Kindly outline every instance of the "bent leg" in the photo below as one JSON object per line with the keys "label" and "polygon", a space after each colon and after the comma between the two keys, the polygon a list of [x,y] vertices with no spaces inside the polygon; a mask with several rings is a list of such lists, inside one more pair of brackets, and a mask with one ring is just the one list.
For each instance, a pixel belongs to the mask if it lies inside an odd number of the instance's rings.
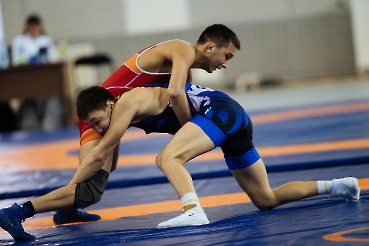
{"label": "bent leg", "polygon": [[71,208],[75,207],[74,206],[76,191],[76,184],[72,184],[74,185],[69,185],[62,187],[47,194],[43,196],[37,198],[31,201],[32,203],[36,213],[39,213],[53,211],[61,209]]}
{"label": "bent leg", "polygon": [[187,193],[195,191],[191,177],[189,173],[182,164],[193,158],[214,148],[214,144],[210,138],[205,134],[201,128],[194,123],[188,122],[177,132],[166,146],[159,154],[156,159],[157,165],[166,176],[180,198]]}
{"label": "bent leg", "polygon": [[73,207],[72,209],[68,204],[68,208],[56,211],[53,217],[54,224],[62,224],[76,222],[84,222],[95,221],[101,219],[100,215],[94,214],[90,214],[86,212],[78,210],[77,208],[85,208],[100,201],[105,190],[109,175],[107,172],[101,169],[90,179],[85,182],[77,184],[74,193],[75,197]]}
{"label": "bent leg", "polygon": [[286,203],[310,197],[318,194],[317,181],[308,181],[304,182],[300,181],[291,182],[272,189],[269,184],[267,173],[262,159],[260,159],[252,165],[243,169],[231,170],[231,172],[240,186],[250,198],[254,205],[261,210],[268,210]]}
{"label": "bent leg", "polygon": [[[102,218],[97,214],[91,214],[81,210],[74,208],[69,208],[67,209],[59,209],[54,213],[53,218],[53,222],[56,224],[62,224],[76,222],[83,222],[96,221]],[[79,161],[80,165],[85,158],[92,150],[92,149],[96,147],[101,140],[101,138],[96,138],[84,143],[80,148]],[[107,160],[102,168],[105,171],[109,173],[115,169],[116,161],[115,164],[112,160],[113,158],[113,154],[107,158]]]}
{"label": "bent leg", "polygon": [[57,210],[53,217],[54,224],[62,224],[76,222],[84,222],[95,221],[101,219],[100,215],[92,214],[76,209],[79,208],[85,208],[100,201],[105,190],[109,174],[103,170],[98,171],[91,179],[83,183],[65,186],[46,195],[36,199],[31,202],[36,213]]}
{"label": "bent leg", "polygon": [[43,196],[37,198],[31,201],[34,209],[36,213],[51,211],[60,209],[75,208],[84,208],[99,202],[105,190],[109,175],[105,170],[99,170],[93,177],[85,182],[77,184],[71,184],[55,190]]}
{"label": "bent leg", "polygon": [[189,173],[183,165],[187,161],[197,156],[214,148],[215,146],[211,139],[209,138],[199,126],[191,122],[188,122],[177,132],[161,153],[157,156],[156,161],[157,165],[161,169],[168,179],[180,198],[183,206],[183,213],[176,217],[158,224],[158,228],[194,225],[202,225],[210,223],[200,204],[193,185],[192,179]]}

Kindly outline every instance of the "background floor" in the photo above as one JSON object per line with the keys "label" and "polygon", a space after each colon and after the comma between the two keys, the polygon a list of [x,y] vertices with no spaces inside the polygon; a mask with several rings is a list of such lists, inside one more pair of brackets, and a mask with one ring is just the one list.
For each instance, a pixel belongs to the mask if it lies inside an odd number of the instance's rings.
{"label": "background floor", "polygon": [[[266,165],[272,187],[294,180],[320,180],[354,176],[358,178],[362,191],[362,199],[356,203],[347,203],[343,199],[318,196],[284,205],[268,212],[259,212],[239,187],[227,169],[219,148],[189,162],[186,166],[192,175],[201,202],[211,222],[207,226],[164,229],[156,229],[157,224],[179,214],[182,207],[177,196],[166,179],[154,163],[155,157],[171,137],[164,134],[145,135],[139,130],[132,129],[122,138],[121,153],[118,169],[111,174],[107,189],[101,202],[90,207],[88,211],[99,213],[103,219],[98,222],[57,226],[52,225],[52,213],[39,214],[23,223],[26,229],[38,237],[38,241],[15,243],[20,245],[185,245],[367,245],[369,241],[369,81],[342,80],[338,82],[307,83],[303,85],[264,89],[248,92],[230,94],[243,105],[252,117],[254,125],[254,142]],[[0,135],[0,200],[0,207],[23,202],[67,184],[78,166],[78,129],[70,128],[51,132],[20,132]],[[0,230],[0,245],[12,245],[12,238]]]}

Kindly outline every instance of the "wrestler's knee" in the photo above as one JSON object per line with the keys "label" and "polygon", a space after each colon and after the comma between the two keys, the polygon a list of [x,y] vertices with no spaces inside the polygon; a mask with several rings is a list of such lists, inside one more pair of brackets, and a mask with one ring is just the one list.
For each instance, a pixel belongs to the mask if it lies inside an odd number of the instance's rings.
{"label": "wrestler's knee", "polygon": [[156,164],[158,167],[158,168],[162,170],[162,168],[164,168],[166,163],[167,163],[170,158],[168,154],[167,155],[165,150],[161,151],[156,157],[156,161],[155,159]]}
{"label": "wrestler's knee", "polygon": [[272,209],[276,207],[274,204],[268,201],[264,201],[262,202],[253,202],[254,205],[261,211],[267,211]]}
{"label": "wrestler's knee", "polygon": [[183,164],[187,161],[183,155],[174,151],[166,150],[164,149],[163,151],[159,153],[156,157],[156,164],[161,170],[165,169],[169,166]]}
{"label": "wrestler's knee", "polygon": [[102,170],[99,170],[92,178],[85,182],[77,184],[76,189],[74,208],[85,208],[99,202],[100,201],[105,190],[109,175],[106,171]]}
{"label": "wrestler's knee", "polygon": [[271,189],[271,191],[265,194],[260,194],[260,196],[254,197],[250,197],[250,198],[253,203],[259,210],[264,211],[270,210],[278,206],[278,202],[273,191]]}
{"label": "wrestler's knee", "polygon": [[160,169],[164,168],[175,159],[175,156],[173,152],[174,151],[170,151],[165,148],[165,149],[160,152],[156,157],[156,164]]}

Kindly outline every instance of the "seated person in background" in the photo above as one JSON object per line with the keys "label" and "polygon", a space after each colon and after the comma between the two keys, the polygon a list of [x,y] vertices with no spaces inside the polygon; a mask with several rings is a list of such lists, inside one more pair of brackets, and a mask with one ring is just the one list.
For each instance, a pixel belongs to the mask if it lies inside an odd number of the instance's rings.
{"label": "seated person in background", "polygon": [[[38,15],[32,13],[26,20],[23,33],[15,37],[11,45],[12,62],[13,66],[44,64],[50,62],[50,59],[56,54],[56,49],[52,38],[45,34],[41,19]],[[21,106],[19,111],[18,124],[20,129],[25,130],[37,130],[41,129],[46,130],[50,130],[58,128],[62,126],[63,118],[61,99],[58,97],[52,97],[50,98],[39,98],[35,100],[28,100],[20,102]]]}
{"label": "seated person in background", "polygon": [[334,196],[340,196],[351,201],[358,201],[360,197],[360,190],[357,179],[351,177],[329,181],[299,181],[291,182],[275,188],[270,188],[264,164],[252,142],[252,121],[241,105],[222,92],[186,83],[186,93],[193,118],[182,126],[176,116],[169,102],[169,97],[166,88],[159,87],[141,87],[135,88],[123,94],[118,100],[104,88],[97,86],[84,90],[79,95],[77,101],[77,116],[90,125],[95,131],[105,135],[99,143],[84,160],[68,185],[33,200],[20,205],[14,203],[11,207],[0,209],[0,226],[5,230],[16,240],[32,240],[34,236],[24,231],[21,222],[39,213],[65,208],[85,208],[100,201],[105,190],[112,164],[104,162],[112,153],[129,127],[133,126],[143,129],[147,134],[153,132],[176,133],[156,159],[158,167],[163,171],[181,199],[183,206],[183,213],[177,217],[159,224],[158,228],[209,224],[208,218],[201,207],[194,189],[191,177],[183,165],[187,161],[218,146],[222,148],[227,165],[237,182],[249,197],[255,206],[262,210],[268,210],[286,203],[321,194],[330,194]]}
{"label": "seated person in background", "polygon": [[14,66],[24,65],[29,64],[46,63],[50,61],[50,57],[53,55],[56,50],[53,40],[50,36],[46,35],[42,25],[42,22],[40,17],[34,14],[28,17],[25,23],[24,32],[20,35],[16,36],[12,42],[11,46],[12,62]]}

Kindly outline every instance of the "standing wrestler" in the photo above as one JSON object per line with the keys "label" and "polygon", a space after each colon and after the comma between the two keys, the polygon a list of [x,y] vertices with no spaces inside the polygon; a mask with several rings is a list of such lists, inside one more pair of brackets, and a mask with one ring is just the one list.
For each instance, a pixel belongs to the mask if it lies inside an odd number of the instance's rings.
{"label": "standing wrestler", "polygon": [[[240,42],[235,33],[227,27],[221,24],[215,24],[206,28],[201,34],[197,42],[193,46],[187,42],[182,40],[172,40],[166,41],[152,45],[142,50],[134,55],[121,66],[109,77],[100,85],[105,88],[115,97],[126,91],[135,87],[153,83],[169,83],[168,92],[171,104],[175,113],[182,125],[188,121],[191,117],[184,89],[186,82],[191,82],[191,76],[190,69],[195,68],[204,70],[210,74],[217,69],[226,68],[230,59],[234,56],[235,51],[240,48]],[[80,164],[96,145],[97,146],[103,136],[82,121],[78,120],[80,132],[80,151],[79,160]],[[76,209],[60,210],[54,214],[53,220],[55,224],[59,224],[75,222],[82,222],[99,220],[100,216],[96,214],[91,214]],[[106,161],[106,165],[103,169],[109,173],[115,170],[117,164],[119,153],[119,143],[113,153]]]}

